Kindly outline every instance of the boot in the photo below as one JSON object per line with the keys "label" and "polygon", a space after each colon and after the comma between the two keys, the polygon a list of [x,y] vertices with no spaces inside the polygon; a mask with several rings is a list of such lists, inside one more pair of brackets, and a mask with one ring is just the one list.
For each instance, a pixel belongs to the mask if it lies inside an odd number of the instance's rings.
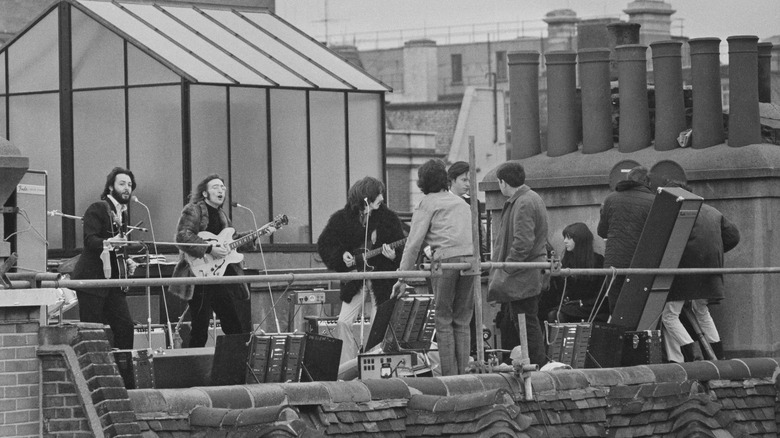
{"label": "boot", "polygon": [[696,360],[695,351],[694,346],[696,345],[693,343],[688,343],[690,344],[682,345],[680,348],[684,358],[685,363],[686,362],[692,362]]}
{"label": "boot", "polygon": [[710,343],[710,347],[711,347],[714,353],[717,360],[725,360],[725,359],[722,342],[718,341],[719,342]]}

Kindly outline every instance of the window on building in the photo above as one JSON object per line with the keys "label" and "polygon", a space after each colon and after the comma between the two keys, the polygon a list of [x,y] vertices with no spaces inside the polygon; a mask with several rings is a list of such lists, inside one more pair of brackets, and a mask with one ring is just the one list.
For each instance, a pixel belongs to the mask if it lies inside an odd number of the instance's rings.
{"label": "window on building", "polygon": [[496,63],[496,81],[507,81],[507,60],[506,51],[497,51],[495,55]]}
{"label": "window on building", "polygon": [[452,54],[451,57],[452,79],[452,84],[463,84],[462,58],[462,54]]}

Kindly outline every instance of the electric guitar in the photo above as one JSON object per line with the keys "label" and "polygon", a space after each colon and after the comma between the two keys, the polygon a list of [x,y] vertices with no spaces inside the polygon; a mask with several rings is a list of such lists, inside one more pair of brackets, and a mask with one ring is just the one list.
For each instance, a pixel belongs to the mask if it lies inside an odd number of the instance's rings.
{"label": "electric guitar", "polygon": [[[355,262],[353,269],[358,269],[363,267],[363,264],[365,264],[366,270],[373,270],[373,266],[368,263],[368,260],[381,254],[382,252],[382,246],[377,247],[377,248],[365,251],[362,247],[354,252]],[[390,249],[394,249],[405,244],[407,238],[404,238],[397,241],[388,244]]]}
{"label": "electric guitar", "polygon": [[233,241],[232,237],[235,233],[234,229],[229,227],[222,230],[218,235],[205,231],[198,233],[198,236],[208,243],[215,243],[230,250],[230,252],[223,258],[217,258],[210,254],[206,254],[199,258],[191,256],[185,252],[183,253],[193,273],[197,277],[209,277],[222,276],[229,264],[241,262],[245,258],[243,254],[237,252],[236,249],[242,245],[268,233],[269,228],[279,229],[284,225],[288,224],[288,219],[286,215],[280,215],[275,220],[264,225],[258,229]]}

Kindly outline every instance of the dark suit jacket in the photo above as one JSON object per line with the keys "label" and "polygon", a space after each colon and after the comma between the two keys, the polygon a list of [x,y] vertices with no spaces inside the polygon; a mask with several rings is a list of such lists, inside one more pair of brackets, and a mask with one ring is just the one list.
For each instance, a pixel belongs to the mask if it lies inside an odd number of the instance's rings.
{"label": "dark suit jacket", "polygon": [[[113,215],[116,211],[112,202],[107,199],[93,203],[89,206],[83,216],[83,250],[70,278],[77,279],[105,279],[102,262],[100,256],[103,250],[103,241],[116,235],[119,231],[119,226],[114,222]],[[111,278],[118,278],[119,271],[117,266],[116,255],[111,251]],[[104,296],[108,294],[107,289],[91,289],[83,289],[81,292]]]}

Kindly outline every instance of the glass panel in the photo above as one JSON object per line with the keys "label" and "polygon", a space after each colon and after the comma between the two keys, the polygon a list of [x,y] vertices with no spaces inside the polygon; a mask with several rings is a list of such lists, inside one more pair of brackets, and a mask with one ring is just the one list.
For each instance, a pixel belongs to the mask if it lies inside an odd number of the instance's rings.
{"label": "glass panel", "polygon": [[219,174],[224,180],[229,190],[224,211],[228,211],[232,196],[229,177],[227,139],[227,110],[226,91],[225,87],[207,86],[191,86],[190,90],[191,144],[191,164],[193,185],[209,174]]}
{"label": "glass panel", "polygon": [[183,196],[181,118],[181,87],[176,86],[138,88],[129,90],[129,132],[130,168],[136,177],[138,188],[136,194],[140,201],[149,207],[152,218],[148,218],[146,210],[135,205],[131,212],[131,221],[135,223],[142,219],[148,224],[152,222],[155,240],[166,242],[175,235],[176,228],[184,201]]}
{"label": "glass panel", "polygon": [[0,94],[6,94],[7,90],[6,89],[6,76],[5,74],[6,52],[2,52],[0,55]]}
{"label": "glass panel", "polygon": [[178,75],[131,44],[127,44],[128,70],[128,85],[172,83],[178,83],[182,80]]}
{"label": "glass panel", "polygon": [[6,123],[6,97],[0,97],[0,136],[7,139],[8,135]]}
{"label": "glass panel", "polygon": [[11,93],[55,90],[59,89],[59,81],[58,58],[59,60],[57,9],[56,8],[7,48],[7,53],[9,64],[9,81]]}
{"label": "glass panel", "polygon": [[367,90],[386,91],[386,88],[369,76],[330,51],[324,47],[318,42],[272,15],[267,13],[253,13],[245,12],[241,13],[279,39],[285,42],[313,61],[360,90]]}
{"label": "glass panel", "polygon": [[[99,199],[105,184],[105,178],[115,166],[126,167],[125,112],[124,91],[120,90],[83,91],[73,93],[74,159],[75,214],[82,215],[91,204]],[[76,248],[83,248],[83,228],[79,224],[76,228]]]}
{"label": "glass panel", "polygon": [[310,92],[311,159],[312,199],[321,201],[312,203],[312,235],[315,243],[331,214],[346,203],[346,195],[348,188],[346,184],[346,137],[345,128],[344,93],[334,92]]}
{"label": "glass panel", "polygon": [[271,89],[271,131],[273,182],[273,215],[286,214],[291,222],[280,232],[275,234],[274,243],[310,243],[308,174],[307,161],[307,147],[305,91]]}
{"label": "glass panel", "polygon": [[[164,6],[163,8],[184,22],[196,29],[207,38],[226,49],[239,59],[245,62],[253,68],[268,77],[273,81],[285,87],[311,87],[311,85],[248,44],[198,12],[190,8]],[[242,21],[245,27],[253,27],[228,11],[219,11]],[[265,52],[270,49],[265,46],[260,46]],[[216,11],[202,10],[210,14]],[[241,37],[247,38],[246,34]]]}
{"label": "glass panel", "polygon": [[75,8],[71,8],[72,26],[72,60],[73,82],[74,88],[80,88],[124,85],[123,71],[124,67],[123,52],[123,40],[103,26]]}
{"label": "glass panel", "polygon": [[[60,141],[59,100],[59,93],[16,96],[10,97],[10,140],[20,151],[20,155],[29,157],[29,169],[46,171],[49,177],[48,186],[47,210],[62,210],[62,203]],[[62,217],[47,217],[49,250],[62,248]]]}
{"label": "glass panel", "polygon": [[[249,208],[255,213],[259,225],[270,221],[269,207],[267,113],[266,89],[230,87],[230,114],[232,199]],[[250,229],[253,225],[252,218],[249,212],[233,208],[233,223],[237,229]],[[265,236],[263,242],[270,241]]]}
{"label": "glass panel", "polygon": [[151,25],[161,30],[171,38],[241,84],[260,85],[270,85],[270,83],[218,48],[157,9],[152,5],[125,3],[124,5],[127,9],[136,14]]}
{"label": "glass panel", "polygon": [[273,61],[266,56],[245,44],[237,45],[226,40],[223,44],[255,68],[283,86],[288,87],[311,87],[311,85],[278,64],[286,66],[320,87],[344,89],[348,86],[287,47],[263,32],[234,13],[226,10],[207,10],[208,15],[217,20],[240,35],[252,44],[264,51],[278,61]]}
{"label": "glass panel", "polygon": [[384,181],[384,175],[382,175],[382,149],[380,100],[381,94],[369,93],[349,93],[348,98],[348,110],[350,185],[364,176],[372,176]]}
{"label": "glass panel", "polygon": [[101,1],[88,1],[84,0],[79,3],[88,8],[119,29],[129,35],[143,46],[148,48],[186,73],[191,75],[199,82],[230,83],[225,77],[164,37],[144,23],[137,20],[113,3]]}

